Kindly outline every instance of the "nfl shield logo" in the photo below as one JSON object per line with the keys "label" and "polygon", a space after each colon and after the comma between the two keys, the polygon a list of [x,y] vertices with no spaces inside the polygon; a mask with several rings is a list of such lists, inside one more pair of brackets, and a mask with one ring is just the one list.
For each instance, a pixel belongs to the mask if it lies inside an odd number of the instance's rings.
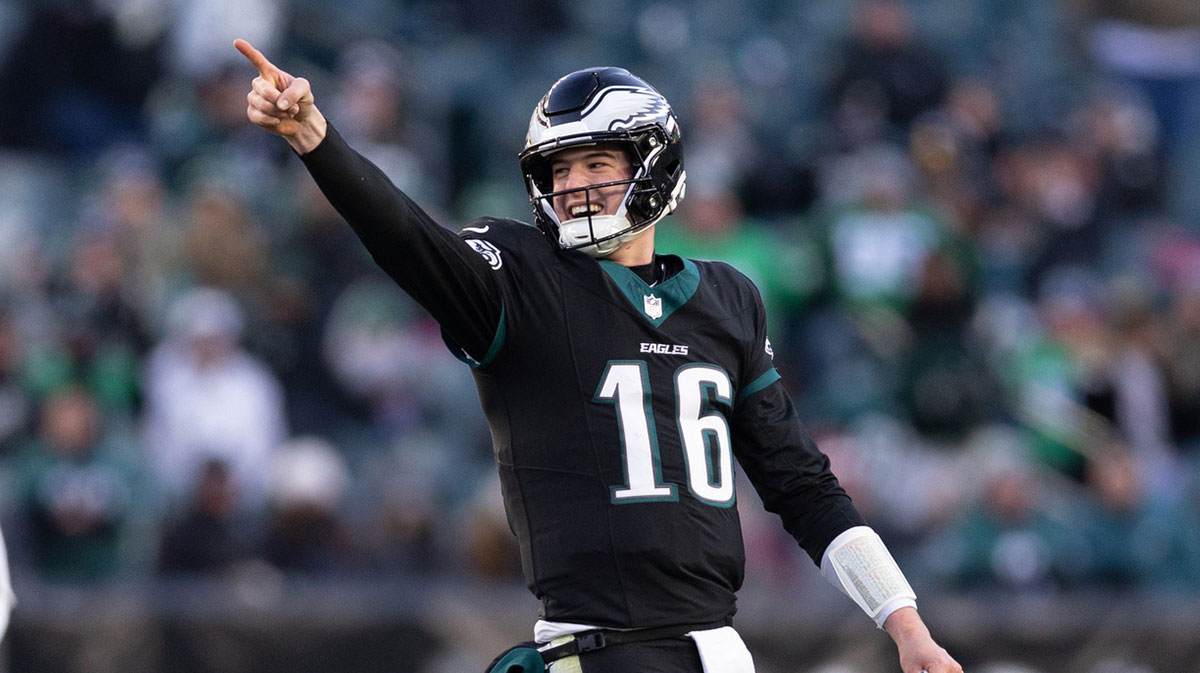
{"label": "nfl shield logo", "polygon": [[661,317],[663,312],[662,307],[662,300],[654,295],[644,295],[644,309],[646,314],[652,319],[657,319]]}

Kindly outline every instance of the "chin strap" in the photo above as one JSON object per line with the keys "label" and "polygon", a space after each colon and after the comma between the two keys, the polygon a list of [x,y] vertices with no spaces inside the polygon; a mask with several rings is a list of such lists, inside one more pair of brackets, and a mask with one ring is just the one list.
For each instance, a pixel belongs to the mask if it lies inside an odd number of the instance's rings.
{"label": "chin strap", "polygon": [[623,245],[645,234],[651,227],[647,225],[635,230],[625,232],[610,239],[581,246],[578,245],[585,240],[591,240],[594,235],[600,238],[610,235],[609,232],[618,230],[617,223],[628,227],[629,221],[622,215],[605,215],[577,218],[563,223],[559,229],[559,245],[564,248],[579,250],[595,258],[603,258],[609,256]]}
{"label": "chin strap", "polygon": [[853,600],[882,628],[888,616],[901,607],[916,607],[916,595],[880,537],[869,526],[855,526],[841,533],[828,546],[821,560],[821,573],[837,588]]}

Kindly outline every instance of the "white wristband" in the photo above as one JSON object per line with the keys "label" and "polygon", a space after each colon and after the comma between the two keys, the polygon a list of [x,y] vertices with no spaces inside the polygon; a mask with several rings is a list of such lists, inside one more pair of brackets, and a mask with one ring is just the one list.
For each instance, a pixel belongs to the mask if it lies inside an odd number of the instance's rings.
{"label": "white wristband", "polygon": [[881,629],[889,614],[902,607],[916,607],[916,595],[879,536],[869,526],[857,526],[840,533],[828,546],[821,560],[821,572],[832,584],[858,604],[874,621]]}

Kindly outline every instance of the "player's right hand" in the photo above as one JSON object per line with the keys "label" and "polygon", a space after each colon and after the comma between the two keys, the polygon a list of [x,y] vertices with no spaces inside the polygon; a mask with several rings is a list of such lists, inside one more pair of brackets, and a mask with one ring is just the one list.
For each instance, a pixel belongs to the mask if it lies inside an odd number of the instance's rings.
{"label": "player's right hand", "polygon": [[246,57],[259,73],[251,83],[251,90],[247,95],[247,115],[250,121],[271,132],[284,137],[301,154],[313,149],[325,135],[325,121],[316,106],[309,82],[305,78],[293,76],[274,65],[258,50],[244,40],[238,38],[234,43],[235,48]]}

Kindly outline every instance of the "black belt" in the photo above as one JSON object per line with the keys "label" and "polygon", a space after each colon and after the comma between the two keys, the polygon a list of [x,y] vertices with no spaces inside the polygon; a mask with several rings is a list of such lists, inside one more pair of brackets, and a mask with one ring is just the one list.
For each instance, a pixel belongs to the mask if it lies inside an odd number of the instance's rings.
{"label": "black belt", "polygon": [[642,629],[624,630],[598,629],[576,633],[571,641],[539,650],[544,661],[548,664],[559,659],[604,648],[613,645],[681,637],[691,632],[718,628],[731,625],[732,619],[726,618],[718,621],[701,624],[679,625]]}

